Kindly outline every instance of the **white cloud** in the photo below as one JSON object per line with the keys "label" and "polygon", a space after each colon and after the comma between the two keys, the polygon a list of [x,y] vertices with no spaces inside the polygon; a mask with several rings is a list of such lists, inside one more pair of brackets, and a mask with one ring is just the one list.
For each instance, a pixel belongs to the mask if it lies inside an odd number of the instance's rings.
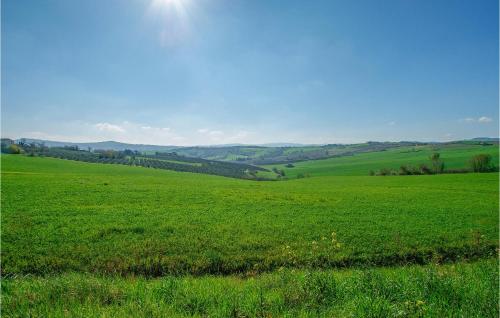
{"label": "white cloud", "polygon": [[225,134],[221,131],[215,130],[211,131],[209,131],[208,134],[213,137],[219,137],[224,135]]}
{"label": "white cloud", "polygon": [[478,118],[468,117],[460,120],[461,122],[472,123],[482,123],[480,124],[488,123],[492,122],[492,118],[485,116],[483,116]]}
{"label": "white cloud", "polygon": [[479,123],[488,123],[492,121],[492,119],[488,117],[484,116],[482,118],[481,116],[478,120]]}
{"label": "white cloud", "polygon": [[[161,145],[178,144],[183,142],[187,139],[172,131],[170,127],[157,127],[145,124],[141,124],[128,121],[123,121],[119,123],[114,123],[104,122],[95,124],[87,123],[82,124],[87,128],[87,135],[89,136],[93,135],[93,140],[113,140],[125,142],[151,144],[163,144]],[[92,134],[92,129],[88,129],[90,127],[94,128]]]}
{"label": "white cloud", "polygon": [[390,126],[392,126],[396,125],[396,122],[395,121],[391,121],[387,124]]}
{"label": "white cloud", "polygon": [[120,126],[104,122],[105,123],[98,123],[94,125],[98,130],[103,131],[111,132],[124,133],[125,131],[125,129]]}

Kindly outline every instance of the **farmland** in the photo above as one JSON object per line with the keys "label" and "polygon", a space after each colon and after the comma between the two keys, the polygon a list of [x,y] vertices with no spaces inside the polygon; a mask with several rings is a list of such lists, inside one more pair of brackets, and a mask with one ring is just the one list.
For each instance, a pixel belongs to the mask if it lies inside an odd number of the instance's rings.
{"label": "farmland", "polygon": [[313,176],[343,176],[354,175],[365,176],[369,174],[370,170],[376,171],[382,168],[388,168],[397,169],[402,165],[410,165],[429,164],[429,158],[431,154],[436,152],[441,154],[441,157],[445,164],[445,169],[461,169],[466,168],[471,157],[480,153],[485,153],[491,155],[494,163],[498,166],[498,145],[490,145],[459,143],[452,143],[448,144],[439,144],[396,147],[385,151],[374,151],[361,153],[353,155],[337,157],[319,160],[312,160],[293,163],[294,168],[288,168],[285,164],[277,165],[268,165],[267,168],[271,169],[274,167],[284,170],[287,177],[295,179],[299,174]]}
{"label": "farmland", "polygon": [[[357,155],[350,157],[329,159],[328,164],[341,161],[344,167],[323,165],[318,161],[300,162],[286,171],[308,171],[311,177],[277,182],[256,181],[130,166],[79,162],[52,158],[2,155],[2,261],[4,314],[21,317],[29,312],[37,316],[82,316],[94,310],[104,316],[148,316],[192,316],[295,316],[299,315],[348,316],[378,311],[380,316],[461,315],[493,316],[498,315],[497,296],[498,200],[498,173],[379,177],[367,176],[366,168],[396,163],[399,156],[417,155],[416,160],[426,160],[427,152],[402,153],[401,149]],[[446,163],[458,166],[478,151],[451,150],[441,150]],[[490,152],[498,158],[497,147]],[[70,296],[62,291],[72,289]]]}

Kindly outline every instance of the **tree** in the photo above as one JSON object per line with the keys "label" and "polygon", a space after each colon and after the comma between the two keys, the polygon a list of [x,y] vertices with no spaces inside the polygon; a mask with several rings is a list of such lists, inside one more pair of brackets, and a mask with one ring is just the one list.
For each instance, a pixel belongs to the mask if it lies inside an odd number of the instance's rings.
{"label": "tree", "polygon": [[21,153],[21,149],[18,145],[14,144],[11,144],[8,148],[8,153],[13,154],[19,154]]}
{"label": "tree", "polygon": [[431,160],[434,173],[442,173],[444,170],[444,163],[440,158],[440,154],[436,152],[430,156],[430,160]]}
{"label": "tree", "polygon": [[491,159],[492,159],[491,155],[487,154],[480,154],[471,158],[469,162],[473,171],[476,172],[486,172],[491,170],[492,169],[491,164]]}

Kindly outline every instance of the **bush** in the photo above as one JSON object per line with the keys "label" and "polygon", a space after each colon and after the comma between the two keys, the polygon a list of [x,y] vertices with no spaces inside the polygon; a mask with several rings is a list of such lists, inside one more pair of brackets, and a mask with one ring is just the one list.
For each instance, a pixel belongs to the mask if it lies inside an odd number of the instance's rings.
{"label": "bush", "polygon": [[492,171],[493,169],[491,162],[492,157],[488,154],[480,154],[471,158],[470,162],[469,163],[471,167],[474,172],[485,172]]}
{"label": "bush", "polygon": [[399,170],[399,175],[409,175],[413,174],[410,167],[403,165],[402,165]]}
{"label": "bush", "polygon": [[385,168],[384,168],[380,170],[378,174],[380,176],[386,176],[391,175],[393,174],[391,169]]}
{"label": "bush", "polygon": [[440,154],[436,152],[437,153],[433,153],[430,157],[430,159],[432,163],[434,173],[442,173],[444,170],[444,163],[440,158]]}
{"label": "bush", "polygon": [[296,167],[291,163],[289,163],[284,167],[291,168]]}
{"label": "bush", "polygon": [[419,168],[422,175],[423,174],[431,174],[433,173],[431,169],[427,166],[425,164],[421,164]]}
{"label": "bush", "polygon": [[7,147],[7,151],[6,152],[10,154],[19,154],[21,153],[21,149],[18,145],[14,144],[12,144]]}

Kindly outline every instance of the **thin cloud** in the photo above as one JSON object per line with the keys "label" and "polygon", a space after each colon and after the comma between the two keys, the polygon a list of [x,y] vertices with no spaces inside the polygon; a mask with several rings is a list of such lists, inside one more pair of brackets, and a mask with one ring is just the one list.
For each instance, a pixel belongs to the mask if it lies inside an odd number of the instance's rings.
{"label": "thin cloud", "polygon": [[94,124],[85,124],[95,128],[95,130],[99,139],[105,138],[106,139],[115,140],[124,142],[156,144],[169,144],[185,142],[186,138],[172,131],[170,127],[159,127],[127,121],[124,121],[120,123],[111,123],[105,122]]}
{"label": "thin cloud", "polygon": [[482,118],[481,116],[478,120],[479,123],[487,123],[492,122],[492,119],[488,117],[484,116]]}
{"label": "thin cloud", "polygon": [[111,132],[124,133],[126,130],[120,126],[118,125],[111,124],[106,122],[102,123],[98,123],[94,125],[98,130],[103,131]]}
{"label": "thin cloud", "polygon": [[465,118],[464,118],[460,120],[461,122],[470,123],[478,123],[482,124],[489,123],[493,121],[492,118],[486,116],[482,116],[478,118],[469,117]]}

